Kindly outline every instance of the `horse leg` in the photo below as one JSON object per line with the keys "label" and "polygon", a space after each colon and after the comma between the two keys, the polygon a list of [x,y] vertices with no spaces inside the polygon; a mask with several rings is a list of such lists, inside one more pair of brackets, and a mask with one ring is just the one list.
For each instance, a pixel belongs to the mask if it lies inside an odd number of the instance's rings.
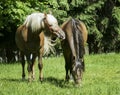
{"label": "horse leg", "polygon": [[73,64],[75,60],[75,56],[74,58],[71,54],[69,59],[71,59],[70,62],[70,79],[72,82],[74,77],[73,76],[73,65],[75,64]]}
{"label": "horse leg", "polygon": [[83,57],[82,64],[82,68],[84,72],[85,70],[85,66],[84,59]]}
{"label": "horse leg", "polygon": [[20,55],[21,57],[20,62],[21,60],[22,70],[22,78],[24,81],[25,77],[25,62],[24,55],[21,51]]}
{"label": "horse leg", "polygon": [[70,65],[69,55],[64,55],[65,59],[65,64],[66,76],[65,77],[66,81],[69,81],[70,77],[69,75]]}
{"label": "horse leg", "polygon": [[38,62],[39,74],[39,78],[41,82],[43,81],[43,77],[42,68],[43,68],[42,57],[44,52],[42,51],[44,51],[44,47],[41,47],[40,52],[38,58]]}
{"label": "horse leg", "polygon": [[28,81],[31,82],[32,70],[32,64],[30,58],[30,54],[29,54],[25,57],[27,57],[28,67],[27,66],[28,74]]}
{"label": "horse leg", "polygon": [[43,81],[43,75],[42,70],[43,66],[42,61],[42,57],[39,57],[38,60],[39,64],[38,62],[39,73],[39,77],[40,81]]}
{"label": "horse leg", "polygon": [[73,76],[72,73],[73,69],[71,65],[70,70],[70,80],[73,80]]}
{"label": "horse leg", "polygon": [[85,71],[85,67],[84,58],[82,58],[82,65],[81,74],[80,75],[82,81],[83,73]]}
{"label": "horse leg", "polygon": [[33,54],[32,63],[32,78],[34,81],[35,77],[35,73],[34,68],[36,56],[36,54]]}
{"label": "horse leg", "polygon": [[66,74],[65,79],[67,81],[69,81],[70,77],[68,73],[69,73],[69,70],[67,62],[65,65]]}
{"label": "horse leg", "polygon": [[65,47],[64,48],[64,44],[62,45],[63,51],[63,52],[65,63],[65,69],[66,73],[65,77],[65,81],[68,82],[70,78],[69,74],[70,66],[70,52],[69,48]]}

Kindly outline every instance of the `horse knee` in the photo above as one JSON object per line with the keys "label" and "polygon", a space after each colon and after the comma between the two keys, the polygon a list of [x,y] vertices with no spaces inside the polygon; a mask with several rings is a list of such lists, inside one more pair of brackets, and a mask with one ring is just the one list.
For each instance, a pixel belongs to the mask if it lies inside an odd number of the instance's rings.
{"label": "horse knee", "polygon": [[38,64],[38,68],[41,70],[43,68],[43,64]]}

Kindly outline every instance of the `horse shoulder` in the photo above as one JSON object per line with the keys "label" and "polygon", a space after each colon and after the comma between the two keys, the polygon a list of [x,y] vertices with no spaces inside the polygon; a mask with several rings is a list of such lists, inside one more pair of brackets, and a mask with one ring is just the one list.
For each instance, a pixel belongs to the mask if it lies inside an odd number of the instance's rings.
{"label": "horse shoulder", "polygon": [[44,33],[42,31],[39,35],[40,41],[40,47],[44,46]]}

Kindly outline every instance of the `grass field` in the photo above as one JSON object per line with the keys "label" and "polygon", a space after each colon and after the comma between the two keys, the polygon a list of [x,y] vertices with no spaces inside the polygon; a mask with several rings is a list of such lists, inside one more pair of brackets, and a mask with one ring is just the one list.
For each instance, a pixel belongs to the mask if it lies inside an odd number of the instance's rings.
{"label": "grass field", "polygon": [[120,54],[111,53],[111,54],[91,55],[87,55],[85,56],[86,70],[83,77],[82,86],[78,87],[77,87],[72,83],[71,82],[67,84],[64,81],[65,76],[64,61],[63,57],[43,59],[44,65],[44,80],[41,84],[38,79],[38,73],[37,62],[36,65],[35,69],[36,71],[36,79],[32,83],[28,83],[27,80],[27,69],[26,72],[26,80],[24,81],[21,80],[21,65],[20,63],[14,64],[0,64],[0,95],[120,95]]}

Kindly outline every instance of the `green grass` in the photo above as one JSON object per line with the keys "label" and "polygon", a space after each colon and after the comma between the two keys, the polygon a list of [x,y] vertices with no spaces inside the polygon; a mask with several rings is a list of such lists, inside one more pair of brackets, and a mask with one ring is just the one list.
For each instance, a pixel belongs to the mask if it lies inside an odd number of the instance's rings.
{"label": "green grass", "polygon": [[43,59],[44,65],[43,74],[44,72],[44,79],[43,83],[39,82],[38,77],[38,73],[37,62],[35,66],[36,77],[35,81],[34,81],[30,83],[27,82],[27,69],[26,72],[26,80],[24,81],[21,80],[21,65],[20,63],[16,64],[0,64],[0,95],[120,95],[120,54],[111,53],[111,54],[91,55],[87,55],[85,56],[86,70],[83,77],[82,86],[78,87],[77,87],[70,82],[68,84],[64,82],[65,74],[64,64],[64,60],[63,57],[62,57]]}

